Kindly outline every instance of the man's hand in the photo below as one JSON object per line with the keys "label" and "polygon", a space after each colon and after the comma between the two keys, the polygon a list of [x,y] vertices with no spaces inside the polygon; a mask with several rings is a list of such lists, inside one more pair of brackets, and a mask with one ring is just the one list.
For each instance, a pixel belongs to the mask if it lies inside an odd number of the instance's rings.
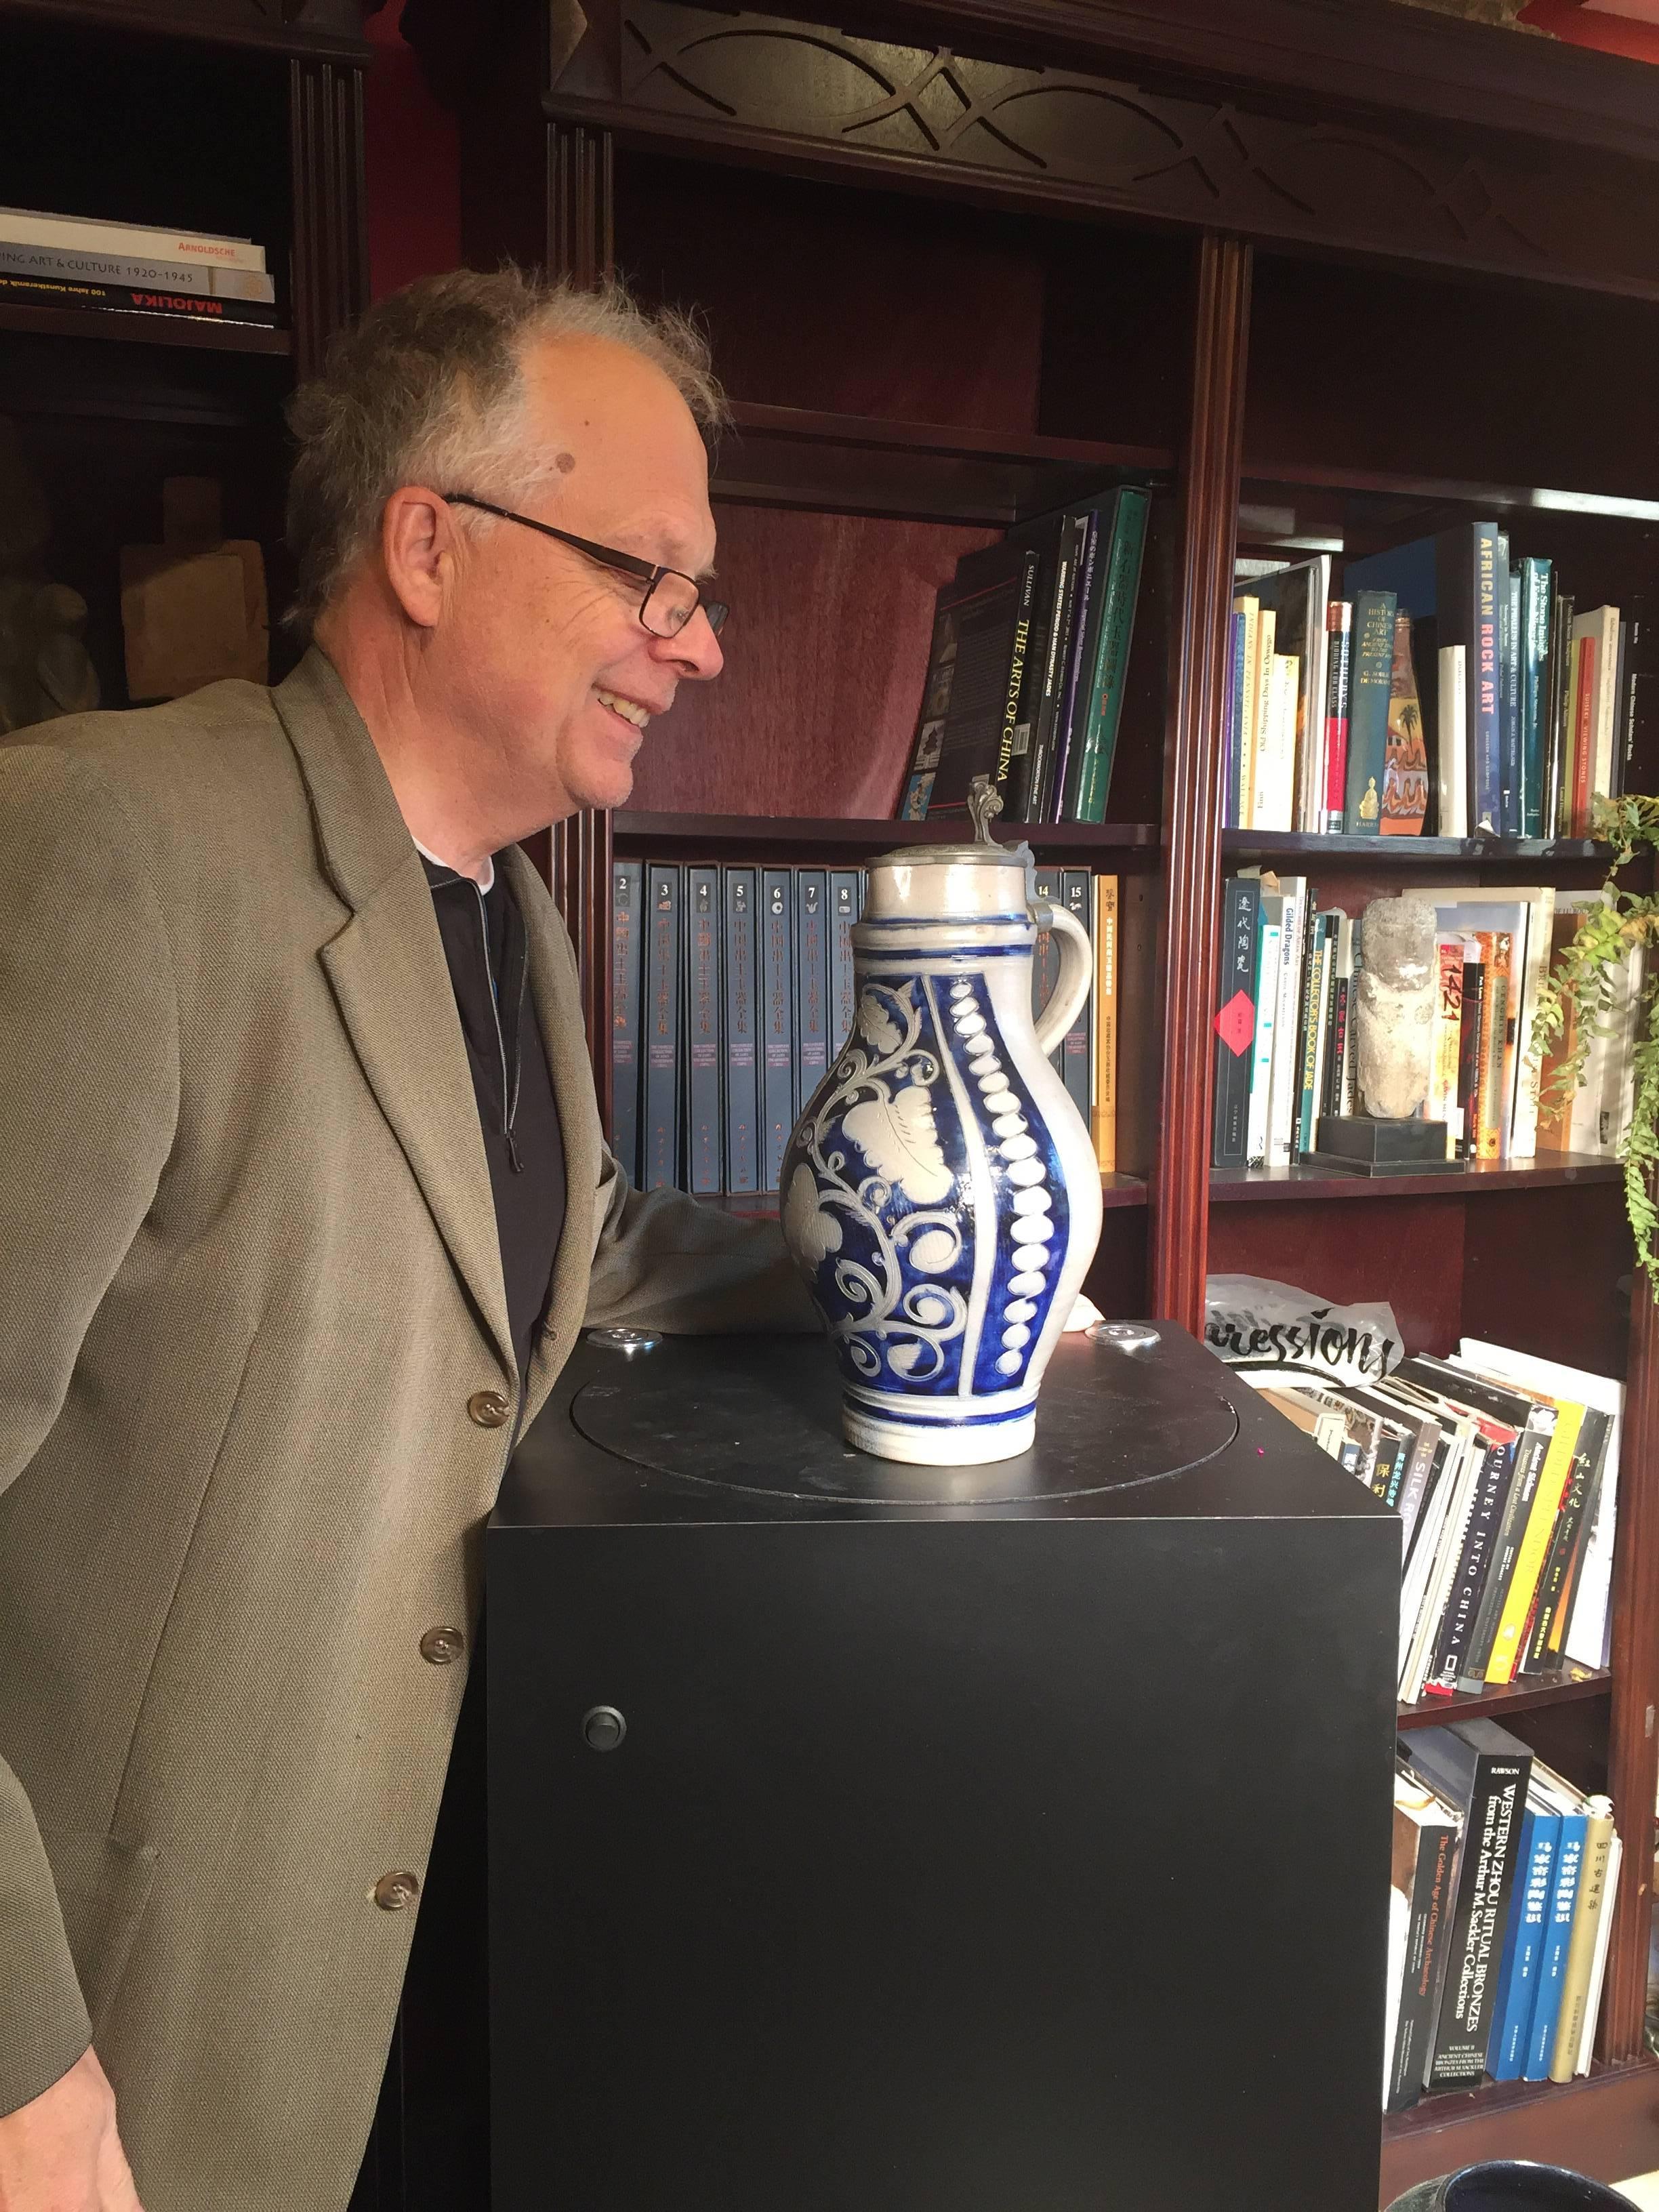
{"label": "man's hand", "polygon": [[57,2082],[27,2104],[0,2119],[0,2212],[143,2212],[118,2132],[114,2094],[94,2051],[90,2049]]}

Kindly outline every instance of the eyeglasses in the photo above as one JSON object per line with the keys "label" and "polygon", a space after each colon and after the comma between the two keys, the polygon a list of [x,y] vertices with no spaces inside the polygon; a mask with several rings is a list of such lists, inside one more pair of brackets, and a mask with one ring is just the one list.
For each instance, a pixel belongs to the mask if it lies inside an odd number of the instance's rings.
{"label": "eyeglasses", "polygon": [[696,580],[686,574],[599,544],[465,493],[439,495],[447,503],[464,505],[501,519],[517,523],[575,550],[595,562],[644,580],[647,587],[637,611],[642,624],[653,635],[671,639],[681,634],[701,605],[714,634],[720,633],[730,609],[725,603],[705,599]]}

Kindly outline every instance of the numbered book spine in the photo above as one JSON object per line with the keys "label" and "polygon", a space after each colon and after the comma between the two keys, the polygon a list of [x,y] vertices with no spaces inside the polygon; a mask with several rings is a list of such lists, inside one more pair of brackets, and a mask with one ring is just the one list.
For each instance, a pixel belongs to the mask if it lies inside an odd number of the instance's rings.
{"label": "numbered book spine", "polygon": [[681,870],[674,866],[647,862],[646,874],[647,902],[641,1188],[653,1188],[678,1182],[680,1165],[679,1021]]}
{"label": "numbered book spine", "polygon": [[[1086,1127],[1089,1123],[1092,1102],[1092,1072],[1094,997],[1092,990],[1061,1042],[1060,1071],[1067,1091]],[[1092,876],[1087,870],[1066,870],[1060,873],[1060,903],[1080,922],[1093,948],[1095,921]]]}
{"label": "numbered book spine", "polygon": [[[1040,928],[1034,940],[1031,977],[1032,1012],[1034,1019],[1039,1019],[1051,998],[1058,979],[1060,955],[1054,932]],[[1059,871],[1038,870],[1031,879],[1036,902],[1050,907],[1061,902],[1060,875]],[[1063,1074],[1063,1048],[1058,1047],[1048,1055],[1056,1073]]]}
{"label": "numbered book spine", "polygon": [[612,1152],[632,1184],[640,1182],[639,1124],[641,1078],[640,1041],[644,951],[643,864],[637,860],[619,860],[613,866],[611,1079],[612,1092]]}
{"label": "numbered book spine", "polygon": [[796,1115],[794,1028],[793,890],[791,870],[769,868],[762,871],[759,959],[761,1038],[762,1189],[779,1190],[783,1157]]}
{"label": "numbered book spine", "polygon": [[858,871],[835,871],[829,875],[829,966],[830,1052],[832,1060],[842,1051],[851,1034],[856,1006],[856,994],[852,930],[861,912],[861,878]]}
{"label": "numbered book spine", "polygon": [[795,1001],[797,1111],[805,1108],[823,1081],[828,1066],[829,1035],[828,878],[824,870],[805,868],[795,871],[796,911],[795,931],[796,998]]}
{"label": "numbered book spine", "polygon": [[719,868],[696,864],[686,871],[687,994],[685,1006],[687,1094],[687,1162],[690,1189],[696,1194],[718,1194],[724,1188],[724,1120],[721,1106],[721,940],[723,935]]}
{"label": "numbered book spine", "polygon": [[732,866],[724,870],[725,943],[724,947],[725,1139],[726,1189],[732,1194],[752,1194],[760,1189],[759,1107],[757,951],[757,875],[754,867]]}

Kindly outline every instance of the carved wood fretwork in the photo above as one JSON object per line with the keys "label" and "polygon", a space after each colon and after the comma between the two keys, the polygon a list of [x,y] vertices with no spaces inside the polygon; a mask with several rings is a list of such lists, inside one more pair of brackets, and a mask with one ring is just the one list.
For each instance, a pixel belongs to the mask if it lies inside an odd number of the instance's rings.
{"label": "carved wood fretwork", "polygon": [[294,210],[293,282],[296,373],[302,378],[319,370],[331,337],[367,305],[368,265],[363,174],[362,78],[361,70],[328,60],[295,59],[290,63],[290,146]]}
{"label": "carved wood fretwork", "polygon": [[60,21],[93,29],[132,30],[213,45],[262,48],[276,52],[367,62],[369,51],[362,36],[364,8],[358,0],[0,0],[0,15]]}
{"label": "carved wood fretwork", "polygon": [[664,0],[623,0],[614,16],[594,4],[588,27],[549,94],[549,112],[690,146],[716,144],[799,166],[855,167],[937,178],[939,189],[1119,212],[1141,218],[1659,295],[1659,179],[1644,164],[1403,123],[1395,128],[1255,110],[1225,94],[1160,93],[1099,75],[975,60],[948,49],[904,46],[758,14],[718,15]]}

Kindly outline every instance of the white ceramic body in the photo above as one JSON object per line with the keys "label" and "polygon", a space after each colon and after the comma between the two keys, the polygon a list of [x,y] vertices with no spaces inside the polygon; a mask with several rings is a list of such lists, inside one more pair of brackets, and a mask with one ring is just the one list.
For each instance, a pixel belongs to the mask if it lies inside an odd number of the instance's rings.
{"label": "white ceramic body", "polygon": [[[782,1176],[784,1234],[828,1326],[843,1374],[843,1431],[853,1444],[881,1456],[928,1464],[978,1463],[1012,1457],[1031,1445],[1040,1380],[1097,1244],[1102,1217],[1100,1175],[1087,1128],[1039,1042],[1030,1006],[1035,927],[1022,869],[1004,864],[929,861],[925,854],[873,865],[865,917],[853,932],[857,986],[855,1026],[799,1120],[786,1154]],[[1066,946],[1061,988],[1042,1024],[1048,1039],[1069,1024],[1087,983],[1086,942]],[[1077,940],[1083,933],[1070,917],[1055,919]]]}

